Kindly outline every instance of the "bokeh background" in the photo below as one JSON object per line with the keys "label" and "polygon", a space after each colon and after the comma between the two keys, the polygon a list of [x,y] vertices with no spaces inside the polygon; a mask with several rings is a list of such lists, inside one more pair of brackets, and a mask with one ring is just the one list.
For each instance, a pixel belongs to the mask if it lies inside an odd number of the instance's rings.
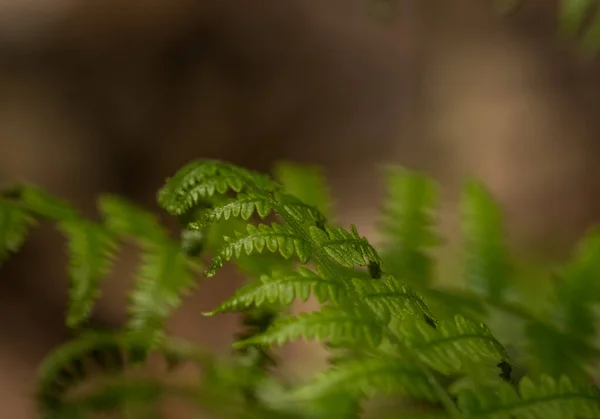
{"label": "bokeh background", "polygon": [[[323,166],[335,196],[337,217],[342,224],[356,223],[361,233],[375,239],[374,222],[383,192],[380,165],[387,163],[401,164],[431,174],[444,185],[440,227],[451,240],[456,234],[457,199],[461,182],[473,175],[484,180],[505,208],[512,246],[534,257],[563,257],[583,231],[600,218],[600,110],[600,61],[582,57],[557,37],[556,2],[547,0],[528,0],[515,14],[501,19],[487,0],[399,0],[366,4],[365,0],[109,0],[90,2],[79,0],[0,0],[0,183],[28,179],[68,199],[92,217],[97,193],[118,193],[156,210],[154,194],[165,178],[192,158],[219,158],[267,172],[278,159]],[[34,234],[22,252],[0,270],[0,415],[13,419],[36,418],[32,394],[36,368],[46,352],[69,336],[63,323],[67,287],[63,241],[52,228],[42,228]],[[202,342],[215,351],[227,351],[236,318],[203,319],[199,314],[227,296],[239,280],[231,269],[217,279],[204,283],[169,324],[173,333]],[[122,320],[136,253],[128,251],[105,285],[104,296],[93,316],[97,324],[111,326]]]}

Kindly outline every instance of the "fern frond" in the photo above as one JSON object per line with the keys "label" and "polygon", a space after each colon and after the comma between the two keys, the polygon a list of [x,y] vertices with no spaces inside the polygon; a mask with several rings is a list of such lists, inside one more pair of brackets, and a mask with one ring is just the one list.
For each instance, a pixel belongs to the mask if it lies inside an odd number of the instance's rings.
{"label": "fern frond", "polygon": [[270,200],[260,197],[251,196],[244,194],[239,194],[235,200],[228,201],[226,203],[207,210],[201,216],[201,220],[190,223],[189,227],[193,229],[201,229],[209,224],[238,217],[244,220],[249,220],[256,212],[260,218],[265,218],[271,213],[272,209]]}
{"label": "fern frond", "polygon": [[595,0],[559,0],[559,8],[558,15],[559,13],[560,30],[563,35],[572,38],[576,37],[579,33],[594,6]]}
{"label": "fern frond", "polygon": [[353,278],[351,281],[351,289],[355,290],[357,297],[362,299],[386,324],[392,317],[401,318],[411,315],[419,316],[435,328],[434,318],[429,308],[420,297],[416,294],[412,288],[388,275],[383,280],[375,281],[367,281]]}
{"label": "fern frond", "polygon": [[[145,346],[146,342],[131,334],[107,332],[85,332],[73,340],[62,345],[48,355],[38,370],[37,391],[37,399],[39,407],[45,418],[62,418],[71,416],[60,416],[69,412],[80,412],[83,417],[88,417],[89,413],[99,410],[105,410],[106,405],[89,403],[90,397],[108,401],[115,400],[102,390],[81,396],[74,395],[72,390],[91,379],[92,375],[100,373],[103,378],[113,378],[113,384],[125,385],[127,383],[134,385],[130,377],[125,377],[124,372],[134,361],[140,348]],[[212,359],[197,348],[174,340],[167,340],[164,345],[155,348],[170,365],[182,360],[201,365],[211,365]],[[136,394],[123,393],[122,402],[137,400]],[[129,387],[129,391],[135,392],[142,390]],[[111,405],[115,408],[119,406],[116,403]],[[146,383],[152,382],[145,378]]]}
{"label": "fern frond", "polygon": [[189,224],[190,228],[197,229],[203,228],[210,224],[233,218],[240,218],[243,220],[249,220],[255,213],[262,219],[266,218],[274,209],[275,204],[285,209],[299,222],[313,221],[316,222],[324,222],[324,217],[317,209],[300,201],[293,196],[280,191],[271,195],[257,196],[240,193],[234,200],[230,200],[223,204],[218,203],[212,208],[204,211],[199,220]]}
{"label": "fern frond", "polygon": [[589,362],[600,355],[594,347],[594,339],[596,335],[598,315],[598,307],[600,300],[600,286],[597,280],[600,274],[600,263],[597,256],[600,251],[600,233],[593,229],[581,242],[571,262],[556,271],[557,277],[554,287],[551,309],[545,313],[550,320],[549,324],[538,322],[530,322],[526,325],[527,345],[527,359],[530,367],[533,371],[546,373],[552,376],[559,376],[565,374],[571,377],[580,377],[584,379],[592,373]]}
{"label": "fern frond", "polygon": [[79,214],[70,204],[63,200],[57,198],[37,187],[33,185],[25,185],[20,191],[19,201],[30,211],[41,217],[56,221],[65,221],[80,218]]}
{"label": "fern frond", "polygon": [[195,277],[191,271],[185,256],[177,246],[170,244],[166,244],[157,251],[146,252],[142,257],[142,262],[138,272],[135,288],[130,295],[130,316],[128,324],[130,330],[146,336],[152,341],[160,337],[164,326],[164,321],[169,317],[173,310],[180,306],[182,298],[195,287]]}
{"label": "fern frond", "polygon": [[467,283],[476,290],[483,293],[493,299],[499,299],[503,297],[509,287],[512,273],[510,260],[504,238],[502,216],[500,208],[488,191],[479,183],[471,182],[466,186],[463,198],[463,232],[465,257],[464,266]]}
{"label": "fern frond", "polygon": [[299,201],[317,209],[326,219],[332,216],[332,200],[322,172],[318,167],[294,164],[289,162],[280,162],[275,167],[274,171],[275,177],[283,186],[286,192],[296,197]]}
{"label": "fern frond", "polygon": [[250,188],[266,191],[273,191],[277,185],[266,176],[215,160],[200,160],[190,163],[181,169],[172,177],[168,179],[158,194],[158,201],[162,208],[175,215],[180,215],[197,205],[200,200],[210,198],[217,193],[222,195],[230,190],[238,193]]}
{"label": "fern frond", "polygon": [[288,226],[272,222],[271,227],[261,223],[257,226],[250,224],[247,225],[245,234],[236,231],[236,238],[225,237],[225,245],[214,258],[206,273],[208,277],[213,277],[217,270],[223,266],[225,262],[231,260],[233,257],[240,258],[243,252],[247,255],[255,253],[261,253],[265,248],[271,252],[278,252],[287,260],[296,253],[302,263],[306,263],[311,255],[305,237],[299,235],[292,229]]}
{"label": "fern frond", "polygon": [[31,227],[33,227],[36,223],[35,219],[26,211],[17,204],[7,200],[0,200],[0,265],[2,265],[9,256],[10,253],[16,253],[24,243]]}
{"label": "fern frond", "polygon": [[362,266],[366,266],[370,264],[380,265],[381,261],[378,254],[365,238],[360,236],[355,226],[351,225],[350,231],[340,228],[327,228],[324,230],[314,226],[309,227],[309,234],[311,238],[318,247],[323,249],[331,258],[342,266],[350,268],[355,265]]}
{"label": "fern frond", "polygon": [[274,193],[274,201],[276,206],[280,211],[284,211],[292,217],[296,221],[301,224],[307,222],[314,223],[321,226],[325,223],[325,216],[315,207],[300,200],[294,196],[285,192],[279,190]]}
{"label": "fern frond", "polygon": [[[21,217],[13,228],[20,229],[22,234],[26,227],[34,222],[32,217],[26,210],[40,217],[49,219],[55,222],[68,241],[70,293],[67,323],[68,327],[77,327],[88,317],[94,303],[100,293],[99,288],[99,282],[109,271],[112,257],[116,251],[116,242],[112,234],[99,224],[83,219],[74,208],[66,202],[52,196],[39,188],[28,185],[18,190],[18,203],[4,202],[0,206],[0,214],[9,211],[13,207],[18,207]],[[13,246],[19,243],[12,237]]]}
{"label": "fern frond", "polygon": [[556,419],[592,419],[600,417],[600,393],[597,388],[585,385],[576,385],[564,376],[558,381],[544,375],[537,384],[527,377],[523,378],[519,384],[518,391],[512,386],[506,383],[501,383],[499,387],[466,391],[459,395],[459,407],[467,418],[496,419],[529,419],[533,418]]}
{"label": "fern frond", "polygon": [[525,332],[527,340],[524,346],[526,351],[524,356],[527,366],[532,373],[538,374],[543,373],[553,376],[567,375],[575,379],[587,380],[594,373],[589,361],[599,356],[598,350],[585,341],[572,337],[549,325],[539,322],[526,323]]}
{"label": "fern frond", "polygon": [[441,240],[433,229],[434,220],[433,213],[437,199],[436,189],[433,181],[422,175],[399,168],[390,168],[386,174],[387,196],[384,206],[384,216],[380,226],[380,230],[385,240],[382,253],[383,264],[386,271],[403,280],[428,286],[433,280],[433,261],[428,252],[429,248],[441,244]]}
{"label": "fern frond", "polygon": [[302,338],[310,340],[315,339],[334,342],[350,338],[354,341],[364,342],[370,347],[378,347],[383,338],[382,325],[372,314],[358,307],[343,310],[325,305],[321,310],[308,313],[301,313],[297,316],[284,317],[277,320],[266,332],[244,341],[237,342],[234,347],[242,347],[248,345],[280,345]]}
{"label": "fern frond", "polygon": [[371,397],[377,394],[411,396],[417,399],[433,402],[438,401],[438,397],[427,376],[422,370],[401,358],[388,355],[382,355],[375,357],[361,358],[339,363],[318,375],[314,379],[294,390],[290,395],[291,400],[302,401],[327,397],[338,392],[344,392],[356,397],[366,396]]}
{"label": "fern frond", "polygon": [[600,231],[594,229],[584,238],[578,246],[577,252],[571,263],[559,272],[559,280],[556,286],[555,294],[556,298],[555,317],[558,324],[565,333],[584,339],[590,339],[595,335],[597,318],[594,312],[600,300],[600,284],[598,280],[600,276],[600,260],[598,256],[600,252]]}
{"label": "fern frond", "polygon": [[98,206],[105,220],[107,227],[121,237],[125,237],[133,239],[143,245],[148,246],[153,246],[160,245],[169,239],[166,230],[159,223],[155,215],[119,197],[108,195],[102,195],[98,201]]}
{"label": "fern frond", "polygon": [[300,266],[297,273],[275,272],[271,275],[261,275],[258,282],[249,284],[237,290],[235,296],[221,304],[214,310],[204,314],[210,316],[220,313],[232,311],[241,311],[249,308],[262,306],[266,303],[275,304],[289,305],[296,299],[306,302],[312,293],[321,304],[330,301],[336,302],[343,298],[347,289],[342,282],[331,281],[323,278],[308,268]]}
{"label": "fern frond", "polygon": [[131,338],[113,333],[86,333],[54,350],[51,354],[47,356],[38,371],[37,387],[38,400],[43,410],[52,410],[57,408],[67,391],[81,382],[87,377],[86,365],[93,361],[95,363],[101,363],[103,368],[120,371],[125,365],[123,354],[124,348],[130,348],[136,343]]}
{"label": "fern frond", "polygon": [[494,337],[488,328],[482,323],[476,323],[458,315],[453,320],[441,321],[435,329],[421,322],[403,322],[400,326],[398,332],[406,346],[412,350],[419,359],[431,368],[445,375],[468,372],[468,369],[476,365],[480,368],[485,365],[495,366],[502,362],[511,363],[505,349]]}
{"label": "fern frond", "polygon": [[[118,413],[125,410],[130,411],[134,408],[149,407],[153,415],[159,407],[159,403],[163,397],[171,397],[175,396],[189,402],[194,402],[197,398],[197,391],[193,388],[164,383],[154,379],[125,379],[121,378],[110,380],[98,385],[91,391],[87,391],[83,394],[71,397],[68,402],[49,412],[44,412],[43,419],[84,419],[90,417],[90,414],[105,414]],[[146,410],[143,416],[131,416],[148,418]]]}
{"label": "fern frond", "polygon": [[70,290],[67,323],[68,327],[77,327],[88,318],[94,303],[100,294],[100,280],[109,272],[113,258],[117,248],[117,244],[114,236],[100,225],[82,220],[69,220],[59,223],[59,227],[67,238],[68,242]]}
{"label": "fern frond", "polygon": [[130,295],[130,318],[128,324],[131,330],[145,336],[152,342],[159,338],[165,321],[171,313],[175,309],[181,304],[182,297],[192,290],[195,285],[195,277],[191,269],[190,263],[178,245],[169,240],[167,233],[159,224],[153,215],[122,199],[110,196],[104,196],[99,200],[99,205],[109,228],[117,234],[135,239],[144,249],[142,255],[142,261],[137,273],[135,288]]}

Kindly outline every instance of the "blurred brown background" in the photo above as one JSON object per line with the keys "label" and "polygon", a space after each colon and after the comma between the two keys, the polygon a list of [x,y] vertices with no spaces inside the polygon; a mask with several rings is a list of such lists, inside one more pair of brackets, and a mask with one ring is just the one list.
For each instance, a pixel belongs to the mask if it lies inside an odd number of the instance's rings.
{"label": "blurred brown background", "polygon": [[[465,177],[477,176],[485,180],[506,208],[513,244],[531,253],[561,255],[600,214],[599,141],[600,72],[598,60],[583,60],[556,37],[555,2],[530,0],[516,15],[503,19],[494,14],[491,3],[474,0],[399,0],[391,2],[393,14],[383,22],[369,17],[364,0],[145,0],[106,0],[98,3],[75,0],[0,0],[0,182],[27,178],[70,200],[92,216],[95,196],[103,191],[122,194],[154,209],[154,193],[164,179],[190,159],[207,157],[224,159],[265,171],[278,159],[324,165],[335,194],[340,222],[357,224],[361,232],[373,237],[373,222],[381,196],[380,163],[399,163],[431,173],[446,186],[441,227],[451,237],[455,234],[457,190]],[[0,415],[13,419],[36,418],[31,395],[35,369],[46,352],[67,336],[62,317],[66,298],[65,257],[61,238],[50,228],[36,232],[23,251],[0,270]],[[234,318],[203,319],[198,314],[229,294],[236,280],[226,274],[204,284],[171,321],[174,333],[203,342],[215,350],[226,351],[235,325]],[[99,324],[114,325],[122,319],[135,252],[129,252],[108,281],[95,317]]]}

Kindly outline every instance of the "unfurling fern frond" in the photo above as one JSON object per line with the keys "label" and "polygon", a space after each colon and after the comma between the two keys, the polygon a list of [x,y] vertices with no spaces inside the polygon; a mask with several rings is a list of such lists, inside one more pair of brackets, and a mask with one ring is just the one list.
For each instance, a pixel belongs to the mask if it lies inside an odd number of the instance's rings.
{"label": "unfurling fern frond", "polygon": [[198,204],[201,199],[210,199],[216,194],[222,195],[229,191],[238,192],[260,191],[266,193],[274,191],[278,186],[266,176],[218,161],[200,160],[189,164],[177,172],[175,176],[168,179],[165,185],[158,193],[158,203],[171,214],[181,215]]}
{"label": "unfurling fern frond", "polygon": [[[105,332],[85,332],[73,340],[55,349],[46,358],[38,371],[37,390],[37,398],[42,417],[50,419],[75,418],[87,418],[91,412],[114,412],[132,404],[147,403],[157,403],[160,396],[178,396],[192,402],[198,399],[199,391],[195,387],[175,386],[167,381],[157,381],[148,377],[137,379],[127,375],[129,369],[133,368],[136,362],[138,351],[145,346],[145,342],[136,336],[127,333]],[[168,369],[172,369],[181,360],[203,367],[211,366],[214,362],[209,355],[188,344],[172,339],[168,339],[154,349],[164,360]],[[88,390],[81,392],[81,385],[85,383]]]}
{"label": "unfurling fern frond", "polygon": [[95,364],[100,366],[104,372],[121,372],[126,365],[127,353],[135,342],[127,337],[111,333],[95,333],[84,333],[80,337],[65,344],[52,352],[45,360],[38,372],[38,399],[42,412],[48,414],[55,411],[61,411],[70,390],[88,378],[90,368]]}
{"label": "unfurling fern frond", "polygon": [[519,382],[518,390],[509,384],[503,383],[497,387],[472,391],[466,391],[459,395],[459,407],[466,418],[495,419],[528,419],[533,418],[556,419],[594,419],[600,416],[600,393],[597,388],[586,385],[576,385],[567,378],[563,377],[557,381],[547,376],[542,376],[538,384],[526,377]]}
{"label": "unfurling fern frond", "polygon": [[384,268],[388,272],[403,280],[420,285],[430,285],[433,279],[433,261],[428,252],[431,247],[439,245],[441,241],[433,229],[433,213],[436,202],[436,192],[434,182],[424,176],[401,169],[391,168],[387,172],[386,184],[387,188],[387,196],[384,206],[384,217],[381,223],[380,230],[385,239],[382,249],[382,256]]}

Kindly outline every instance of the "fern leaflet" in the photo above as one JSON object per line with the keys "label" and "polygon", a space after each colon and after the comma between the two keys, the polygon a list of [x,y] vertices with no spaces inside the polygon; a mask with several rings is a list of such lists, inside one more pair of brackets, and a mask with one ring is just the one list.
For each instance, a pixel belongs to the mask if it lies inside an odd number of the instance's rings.
{"label": "fern leaflet", "polygon": [[557,381],[547,376],[542,376],[538,385],[527,377],[523,378],[519,384],[518,391],[512,386],[502,382],[498,388],[479,389],[476,393],[472,391],[467,391],[459,395],[459,406],[466,418],[495,419],[528,419],[533,418],[556,419],[592,419],[600,416],[600,394],[597,388],[573,384],[568,378],[564,377]]}
{"label": "fern leaflet", "polygon": [[13,202],[0,200],[0,266],[8,258],[10,253],[17,253],[25,241],[30,228],[35,225],[35,219],[29,213]]}

